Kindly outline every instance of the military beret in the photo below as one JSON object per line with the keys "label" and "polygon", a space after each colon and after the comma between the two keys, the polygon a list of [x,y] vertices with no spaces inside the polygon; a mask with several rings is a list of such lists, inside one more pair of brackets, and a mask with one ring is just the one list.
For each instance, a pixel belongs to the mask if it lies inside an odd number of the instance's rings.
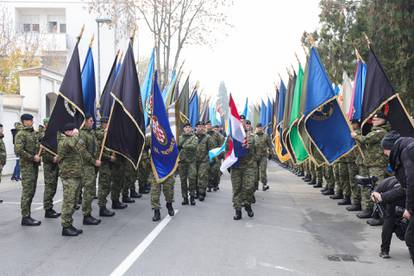
{"label": "military beret", "polygon": [[381,145],[383,149],[387,150],[391,150],[393,147],[396,141],[401,137],[399,133],[393,130],[391,131],[385,135],[381,142]]}
{"label": "military beret", "polygon": [[85,119],[93,118],[91,117],[93,116],[89,113],[85,113]]}
{"label": "military beret", "polygon": [[63,131],[67,131],[72,130],[76,128],[76,125],[73,123],[66,123],[63,129]]}
{"label": "military beret", "polygon": [[381,118],[386,120],[387,119],[385,113],[381,111],[377,112],[374,116],[376,118]]}
{"label": "military beret", "polygon": [[251,125],[251,121],[250,120],[246,120],[245,124],[246,122],[246,125]]}
{"label": "military beret", "polygon": [[100,122],[103,123],[108,123],[109,119],[108,117],[104,116],[102,118],[101,116]]}
{"label": "military beret", "polygon": [[186,122],[183,126],[183,128],[188,126],[191,127],[191,124],[187,122],[187,124]]}
{"label": "military beret", "polygon": [[243,115],[240,115],[240,119],[245,119],[247,118]]}
{"label": "military beret", "polygon": [[43,119],[43,123],[46,124],[50,123],[49,122],[49,117],[47,117]]}
{"label": "military beret", "polygon": [[204,123],[207,125],[207,124],[211,124],[211,122],[212,121],[208,120]]}
{"label": "military beret", "polygon": [[262,125],[263,124],[259,123],[255,126],[258,127],[262,127]]}
{"label": "military beret", "polygon": [[33,116],[30,114],[24,113],[26,114],[21,115],[21,121],[29,120],[33,120]]}
{"label": "military beret", "polygon": [[205,125],[203,121],[198,121],[196,124],[196,126],[203,125]]}

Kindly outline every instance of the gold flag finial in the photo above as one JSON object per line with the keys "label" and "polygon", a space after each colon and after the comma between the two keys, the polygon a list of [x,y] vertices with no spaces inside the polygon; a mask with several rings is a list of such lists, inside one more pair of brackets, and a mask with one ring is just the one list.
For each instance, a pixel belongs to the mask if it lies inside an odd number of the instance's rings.
{"label": "gold flag finial", "polygon": [[93,34],[90,41],[89,46],[91,48],[94,41],[94,34]]}
{"label": "gold flag finial", "polygon": [[83,25],[80,32],[79,36],[77,37],[79,41],[81,38],[82,38],[85,27],[85,24],[83,24]]}
{"label": "gold flag finial", "polygon": [[364,61],[361,56],[359,52],[356,47],[354,47],[356,58],[357,56],[357,61],[361,61],[364,62]]}
{"label": "gold flag finial", "polygon": [[365,39],[367,42],[369,49],[371,46],[371,42],[366,33],[364,31],[363,34],[365,38]]}
{"label": "gold flag finial", "polygon": [[309,43],[310,43],[312,47],[315,47],[316,46],[316,42],[312,35],[310,34],[308,34],[307,39]]}
{"label": "gold flag finial", "polygon": [[299,65],[301,65],[301,63],[296,52],[294,52],[294,54]]}

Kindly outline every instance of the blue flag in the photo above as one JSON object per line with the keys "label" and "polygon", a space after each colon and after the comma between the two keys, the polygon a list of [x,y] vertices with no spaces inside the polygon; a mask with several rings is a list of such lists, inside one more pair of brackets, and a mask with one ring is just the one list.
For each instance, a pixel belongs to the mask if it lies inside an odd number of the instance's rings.
{"label": "blue flag", "polygon": [[271,101],[269,97],[268,99],[267,110],[266,114],[267,116],[266,121],[267,131],[268,135],[271,135],[272,131],[272,119],[273,113],[272,115],[273,110],[273,106]]}
{"label": "blue flag", "polygon": [[162,182],[174,173],[178,164],[178,150],[175,138],[171,130],[168,116],[158,84],[157,76],[157,72],[155,72],[155,76],[153,84],[153,92],[152,94],[153,102],[151,120],[151,163],[156,181],[158,182]]}
{"label": "blue flag", "polygon": [[267,108],[263,100],[261,100],[260,117],[260,122],[264,128],[265,126],[266,128],[267,116]]}
{"label": "blue flag", "polygon": [[244,109],[242,115],[244,115],[247,120],[248,118],[248,110],[249,112],[248,103],[248,98],[246,98]]}
{"label": "blue flag", "polygon": [[191,124],[194,129],[196,125],[196,124],[199,120],[200,115],[199,112],[199,104],[198,93],[199,92],[195,91],[194,92],[191,98],[190,97],[189,108],[189,114],[190,124]]}
{"label": "blue flag", "polygon": [[315,48],[312,48],[309,60],[309,73],[307,85],[307,94],[305,108],[304,112],[305,116],[305,126],[306,130],[316,146],[328,164],[332,164],[336,160],[345,154],[351,151],[355,146],[355,142],[351,136],[350,129],[346,118],[341,109],[336,96],[324,67],[321,62],[318,54]]}
{"label": "blue flag", "polygon": [[283,81],[282,80],[280,86],[279,90],[279,94],[278,111],[276,123],[279,140],[278,144],[280,145],[280,156],[283,156],[287,154],[287,151],[284,145],[282,137],[282,126],[284,114],[285,105],[286,91],[286,87]]}
{"label": "blue flag", "polygon": [[82,71],[81,75],[82,81],[82,88],[83,94],[84,110],[85,114],[88,113],[92,116],[95,123],[96,123],[96,103],[95,105],[96,94],[95,77],[93,56],[91,47],[89,47],[85,60]]}
{"label": "blue flag", "polygon": [[148,111],[150,107],[150,97],[152,85],[152,79],[154,74],[155,58],[155,49],[153,49],[148,66],[147,72],[145,78],[145,79],[142,85],[141,94],[143,108],[144,114],[144,118],[145,126],[148,126],[149,121],[148,120]]}
{"label": "blue flag", "polygon": [[354,86],[355,84],[355,90],[353,106],[354,110],[352,117],[353,120],[361,120],[362,114],[362,104],[364,91],[366,75],[366,64],[361,61],[358,61],[358,70],[356,80]]}

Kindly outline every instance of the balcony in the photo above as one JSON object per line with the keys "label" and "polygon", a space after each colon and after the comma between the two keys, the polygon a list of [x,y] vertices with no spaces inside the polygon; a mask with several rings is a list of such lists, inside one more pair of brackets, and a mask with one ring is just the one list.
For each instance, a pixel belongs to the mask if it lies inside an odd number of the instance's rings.
{"label": "balcony", "polygon": [[65,33],[47,33],[29,32],[25,32],[27,33],[22,33],[18,35],[17,41],[22,49],[30,50],[31,49],[37,49],[36,51],[38,55],[43,54],[46,52],[61,52],[65,53],[68,49],[67,42],[67,37]]}

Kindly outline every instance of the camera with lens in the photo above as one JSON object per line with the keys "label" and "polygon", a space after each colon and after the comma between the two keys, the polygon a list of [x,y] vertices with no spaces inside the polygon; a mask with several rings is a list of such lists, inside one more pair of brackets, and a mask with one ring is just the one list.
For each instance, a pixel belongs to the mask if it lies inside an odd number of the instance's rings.
{"label": "camera with lens", "polygon": [[403,216],[405,210],[406,209],[400,206],[396,206],[395,209],[395,214],[397,218],[401,219]]}

